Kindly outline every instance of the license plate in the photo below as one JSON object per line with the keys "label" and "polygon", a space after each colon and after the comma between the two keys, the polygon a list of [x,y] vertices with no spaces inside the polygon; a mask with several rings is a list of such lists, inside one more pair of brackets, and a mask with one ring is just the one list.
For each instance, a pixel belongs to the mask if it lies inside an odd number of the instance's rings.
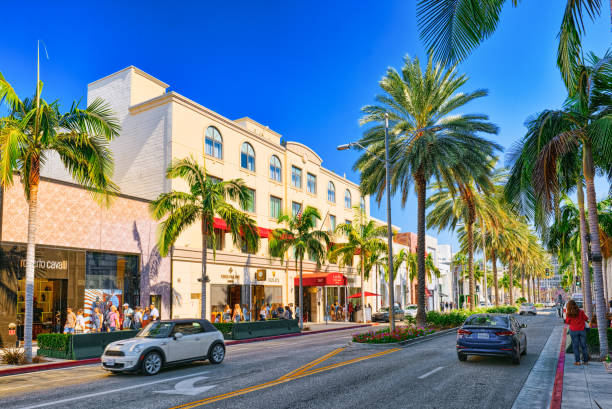
{"label": "license plate", "polygon": [[105,365],[114,366],[115,364],[115,360],[113,359],[106,359],[104,362]]}
{"label": "license plate", "polygon": [[477,336],[478,339],[489,339],[489,334],[487,333],[478,333]]}

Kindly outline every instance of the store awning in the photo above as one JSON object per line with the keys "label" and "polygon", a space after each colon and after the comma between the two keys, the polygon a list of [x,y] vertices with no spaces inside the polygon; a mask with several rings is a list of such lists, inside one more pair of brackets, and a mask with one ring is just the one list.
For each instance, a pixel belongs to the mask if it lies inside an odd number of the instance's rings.
{"label": "store awning", "polygon": [[[306,274],[303,274],[303,286],[343,286],[347,285],[347,278],[343,274],[339,273],[310,273]],[[299,287],[299,276],[294,278],[294,285]]]}
{"label": "store awning", "polygon": [[[374,293],[372,293],[367,291],[364,293],[364,297],[368,297],[375,296],[377,297],[381,295]],[[361,292],[354,294],[348,297],[349,298],[361,298]]]}
{"label": "store awning", "polygon": [[[213,227],[216,229],[227,231],[228,227],[226,223],[223,219],[215,217]],[[258,227],[258,233],[261,238],[268,238],[272,230],[273,229],[262,228],[264,227]]]}

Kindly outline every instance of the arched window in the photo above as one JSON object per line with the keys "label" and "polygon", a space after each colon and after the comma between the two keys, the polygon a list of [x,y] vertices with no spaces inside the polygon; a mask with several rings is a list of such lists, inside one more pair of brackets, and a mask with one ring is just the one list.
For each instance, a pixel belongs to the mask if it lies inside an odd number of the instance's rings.
{"label": "arched window", "polygon": [[327,197],[328,201],[333,202],[335,202],[335,187],[333,183],[333,182],[330,181],[328,184],[328,188]]}
{"label": "arched window", "polygon": [[255,153],[253,147],[248,143],[246,142],[242,144],[241,151],[241,167],[254,172],[255,170]]}
{"label": "arched window", "polygon": [[360,208],[362,212],[365,212],[366,210],[366,205],[365,198],[362,196],[360,199]]}
{"label": "arched window", "polygon": [[271,158],[270,163],[270,178],[276,181],[280,182],[281,180],[281,163],[279,158],[275,155],[274,154]]}
{"label": "arched window", "polygon": [[214,126],[209,126],[206,131],[205,138],[205,151],[206,155],[212,156],[217,158],[222,159],[222,149],[223,143],[222,138],[218,130]]}
{"label": "arched window", "polygon": [[352,206],[352,199],[350,191],[347,189],[345,192],[344,200],[345,202],[345,207],[347,208],[351,208]]}

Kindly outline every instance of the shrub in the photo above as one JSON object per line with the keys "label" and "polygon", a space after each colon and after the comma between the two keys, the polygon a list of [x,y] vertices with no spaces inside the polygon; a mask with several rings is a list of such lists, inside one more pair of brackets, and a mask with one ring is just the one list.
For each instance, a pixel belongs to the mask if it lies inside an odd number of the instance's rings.
{"label": "shrub", "polygon": [[491,313],[512,314],[517,312],[518,308],[514,306],[498,306],[500,307],[477,308],[473,311],[465,310],[454,310],[446,312],[431,311],[427,312],[427,322],[432,325],[445,328],[450,328],[460,326],[471,314],[486,313]]}
{"label": "shrub", "polygon": [[517,305],[521,305],[523,303],[527,302],[527,299],[524,297],[520,297],[516,299],[515,302]]}
{"label": "shrub", "polygon": [[[598,354],[599,348],[599,337],[597,328],[592,328],[587,331],[587,345],[589,348],[589,350],[597,351]],[[612,328],[607,328],[608,348],[612,350]]]}
{"label": "shrub", "polygon": [[219,331],[225,335],[229,335],[231,334],[233,329],[234,323],[213,323],[213,324]]}
{"label": "shrub", "polygon": [[38,334],[37,339],[38,346],[40,349],[62,351],[67,351],[69,348],[71,336],[70,334],[58,334],[50,333],[48,334]]}
{"label": "shrub", "polygon": [[401,326],[396,328],[392,333],[389,327],[377,330],[372,330],[364,333],[354,334],[352,338],[353,342],[362,343],[382,344],[387,343],[395,343],[431,334],[436,331],[429,328],[418,328],[410,326]]}
{"label": "shrub", "polygon": [[545,306],[541,303],[536,303],[533,305],[537,308],[542,308]]}
{"label": "shrub", "polygon": [[0,351],[0,360],[3,364],[12,365],[22,365],[26,363],[25,355],[23,351],[19,348],[5,348]]}

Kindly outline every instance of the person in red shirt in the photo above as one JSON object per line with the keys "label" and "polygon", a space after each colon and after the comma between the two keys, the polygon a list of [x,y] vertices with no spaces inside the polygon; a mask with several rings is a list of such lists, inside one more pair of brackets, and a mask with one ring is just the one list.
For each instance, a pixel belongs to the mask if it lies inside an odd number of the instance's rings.
{"label": "person in red shirt", "polygon": [[570,334],[573,350],[575,357],[575,361],[574,365],[580,365],[580,353],[582,350],[583,358],[583,364],[588,364],[589,357],[586,342],[586,331],[585,324],[588,320],[588,318],[582,309],[579,308],[574,300],[570,300],[567,305],[567,310],[565,323],[569,324]]}

